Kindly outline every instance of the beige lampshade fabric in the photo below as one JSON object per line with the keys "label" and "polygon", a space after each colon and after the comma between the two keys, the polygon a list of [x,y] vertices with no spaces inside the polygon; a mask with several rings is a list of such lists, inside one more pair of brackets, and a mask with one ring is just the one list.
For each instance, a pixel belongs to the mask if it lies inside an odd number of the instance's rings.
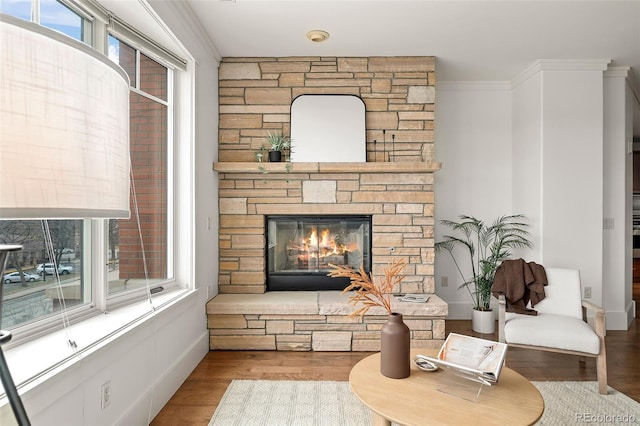
{"label": "beige lampshade fabric", "polygon": [[121,68],[88,46],[49,29],[2,14],[0,18],[0,219],[18,218],[129,218],[129,79]]}

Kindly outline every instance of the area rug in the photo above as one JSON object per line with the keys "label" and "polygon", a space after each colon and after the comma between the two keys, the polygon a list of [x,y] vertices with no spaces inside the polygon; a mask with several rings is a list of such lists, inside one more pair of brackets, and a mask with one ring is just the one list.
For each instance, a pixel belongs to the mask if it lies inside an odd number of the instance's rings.
{"label": "area rug", "polygon": [[[361,403],[351,391],[348,382],[334,381],[279,381],[257,380],[234,380],[226,390],[209,424],[211,426],[360,426],[371,425],[372,418],[369,409]],[[550,382],[533,382],[543,396],[545,403],[545,412],[537,425],[567,425],[593,423],[600,425],[625,425],[640,424],[640,404],[627,396],[610,387],[608,396],[598,394],[596,382]]]}

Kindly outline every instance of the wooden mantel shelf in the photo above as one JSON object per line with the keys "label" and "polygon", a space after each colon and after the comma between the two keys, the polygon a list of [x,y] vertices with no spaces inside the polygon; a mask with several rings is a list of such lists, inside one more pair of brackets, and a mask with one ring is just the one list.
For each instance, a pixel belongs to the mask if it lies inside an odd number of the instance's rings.
{"label": "wooden mantel shelf", "polygon": [[325,162],[321,163],[317,162],[295,162],[289,163],[283,162],[279,163],[237,162],[213,162],[213,170],[222,173],[276,173],[280,172],[301,173],[343,173],[347,172],[364,173],[429,173],[437,171],[441,168],[441,163],[411,162]]}

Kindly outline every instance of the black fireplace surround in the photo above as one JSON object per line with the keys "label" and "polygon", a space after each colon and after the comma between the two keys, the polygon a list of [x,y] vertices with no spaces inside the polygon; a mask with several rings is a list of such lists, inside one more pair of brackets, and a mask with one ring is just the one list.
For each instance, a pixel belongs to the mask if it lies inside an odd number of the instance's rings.
{"label": "black fireplace surround", "polygon": [[357,270],[363,265],[366,272],[371,272],[371,216],[345,215],[298,215],[294,216],[265,216],[266,242],[266,258],[267,272],[266,281],[267,291],[304,290],[342,290],[350,284],[347,278],[333,278],[326,276],[331,270],[330,264],[339,265],[348,265]]}

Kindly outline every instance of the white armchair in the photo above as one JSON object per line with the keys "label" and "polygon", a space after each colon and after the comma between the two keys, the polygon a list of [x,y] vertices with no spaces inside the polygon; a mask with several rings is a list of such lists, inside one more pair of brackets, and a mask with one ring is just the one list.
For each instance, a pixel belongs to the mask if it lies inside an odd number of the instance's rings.
{"label": "white armchair", "polygon": [[[499,341],[506,343],[510,346],[535,349],[581,356],[580,362],[584,362],[584,357],[595,357],[596,361],[599,390],[600,394],[607,394],[607,373],[605,339],[605,313],[603,309],[591,303],[581,300],[580,271],[573,269],[545,268],[548,284],[545,288],[545,298],[534,307],[538,314],[534,316],[506,312],[505,295],[499,295]],[[595,330],[586,321],[586,315],[589,310],[595,312]]]}

